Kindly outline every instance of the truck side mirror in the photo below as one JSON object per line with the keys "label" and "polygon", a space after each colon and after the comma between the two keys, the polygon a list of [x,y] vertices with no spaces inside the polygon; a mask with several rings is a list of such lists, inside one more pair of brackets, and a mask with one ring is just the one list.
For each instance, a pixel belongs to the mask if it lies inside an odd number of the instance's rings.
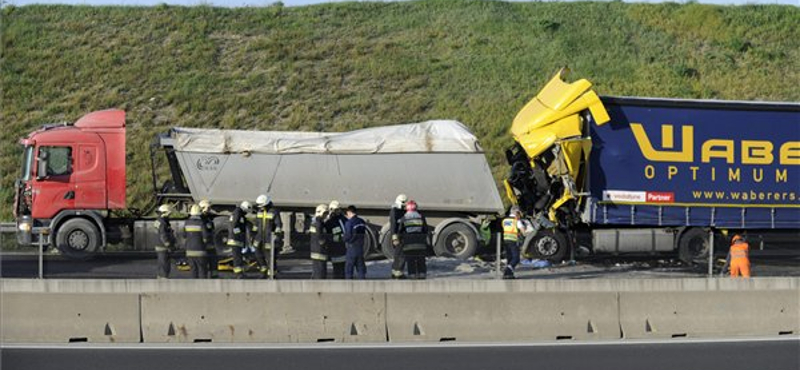
{"label": "truck side mirror", "polygon": [[46,178],[47,176],[47,152],[43,151],[40,151],[39,154],[38,158],[37,173],[37,180],[41,180]]}

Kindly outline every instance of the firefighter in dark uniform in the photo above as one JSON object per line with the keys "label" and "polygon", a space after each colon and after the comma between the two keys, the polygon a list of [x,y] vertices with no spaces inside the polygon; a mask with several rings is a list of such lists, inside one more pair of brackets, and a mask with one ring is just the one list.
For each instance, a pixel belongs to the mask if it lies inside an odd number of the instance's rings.
{"label": "firefighter in dark uniform", "polygon": [[270,197],[262,194],[256,199],[256,219],[254,227],[255,235],[253,245],[259,270],[263,277],[270,277],[276,268],[274,259],[275,255],[275,250],[274,246],[280,244],[282,229],[282,224],[279,211],[274,207]]}
{"label": "firefighter in dark uniform", "polygon": [[201,278],[206,278],[208,274],[207,265],[207,253],[205,248],[205,244],[203,236],[204,232],[204,226],[201,217],[201,211],[199,205],[192,205],[189,212],[190,218],[184,222],[185,248],[186,256],[194,279]]}
{"label": "firefighter in dark uniform", "polygon": [[242,254],[242,249],[245,245],[247,233],[247,223],[246,216],[252,209],[251,205],[248,201],[244,201],[234,210],[229,219],[229,229],[227,245],[232,248],[233,264],[233,270],[235,278],[240,279],[244,278],[244,270]]}
{"label": "firefighter in dark uniform", "polygon": [[428,247],[428,226],[426,220],[417,210],[417,205],[415,201],[409,200],[406,204],[406,214],[398,221],[399,225],[398,232],[408,268],[408,277],[414,279],[425,279],[427,273],[426,258]]}
{"label": "firefighter in dark uniform", "polygon": [[157,229],[159,238],[159,243],[154,247],[157,255],[157,261],[158,265],[157,278],[162,279],[167,279],[169,276],[171,267],[169,254],[175,245],[175,236],[168,217],[172,210],[171,206],[164,204],[157,209],[157,218],[153,225]]}
{"label": "firefighter in dark uniform", "polygon": [[210,211],[211,203],[207,200],[203,199],[198,203],[201,213],[200,218],[203,224],[203,241],[205,246],[207,267],[208,275],[207,277],[214,279],[218,278],[218,258],[214,236],[214,216]]}
{"label": "firefighter in dark uniform", "polygon": [[512,206],[507,217],[502,220],[503,238],[503,244],[505,248],[507,263],[506,267],[504,271],[503,279],[515,279],[514,270],[520,261],[520,250],[524,240],[524,234],[531,225],[522,216],[519,206]]}
{"label": "firefighter in dark uniform", "polygon": [[328,251],[333,268],[333,279],[345,279],[346,247],[344,239],[344,232],[346,220],[345,216],[341,212],[339,202],[335,200],[330,203],[328,208],[329,214],[324,226],[326,241],[328,247]]}
{"label": "firefighter in dark uniform", "polygon": [[391,275],[392,279],[401,279],[405,278],[403,271],[406,263],[399,236],[398,231],[399,226],[398,222],[405,212],[405,206],[408,199],[405,194],[399,194],[391,208],[389,218],[389,233],[393,249],[393,259]]}
{"label": "firefighter in dark uniform", "polygon": [[325,239],[322,235],[324,231],[324,219],[326,216],[328,206],[324,204],[321,204],[316,207],[315,214],[311,221],[311,225],[309,229],[310,241],[310,258],[312,262],[312,279],[327,279],[327,262],[328,258],[327,247],[325,244]]}

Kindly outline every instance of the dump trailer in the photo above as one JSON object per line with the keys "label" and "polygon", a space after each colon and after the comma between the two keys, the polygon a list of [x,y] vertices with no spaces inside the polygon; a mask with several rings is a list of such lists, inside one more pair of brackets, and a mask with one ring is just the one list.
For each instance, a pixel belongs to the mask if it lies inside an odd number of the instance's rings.
{"label": "dump trailer", "polygon": [[[157,205],[169,203],[181,212],[202,199],[210,200],[217,214],[215,242],[223,249],[227,235],[227,213],[244,200],[253,201],[260,194],[268,194],[283,214],[306,221],[317,205],[337,200],[344,206],[355,205],[368,223],[367,252],[390,254],[391,243],[387,235],[389,209],[396,196],[402,192],[417,201],[433,228],[431,238],[436,254],[465,258],[473,255],[481,243],[480,226],[503,211],[503,205],[483,151],[474,135],[461,123],[454,121],[435,121],[358,130],[346,133],[278,132],[175,128],[155,138],[151,147],[153,200],[145,210],[126,209],[125,112],[116,110],[90,113],[72,124],[48,125],[20,140],[23,147],[22,175],[18,181],[14,210],[18,226],[20,244],[35,244],[40,236],[34,229],[47,229],[43,242],[57,247],[67,255],[76,258],[87,258],[112,243],[124,242],[139,250],[150,250],[157,240],[150,215]],[[169,169],[169,178],[162,182],[158,178],[156,169],[164,157]],[[289,228],[298,232],[296,240],[300,240],[306,226]],[[175,220],[175,230],[181,230],[182,220]]]}
{"label": "dump trailer", "polygon": [[535,225],[535,231],[527,235],[523,249],[526,254],[540,258],[561,259],[582,246],[596,253],[654,253],[677,252],[683,261],[696,262],[707,257],[713,232],[716,247],[726,251],[733,233],[743,233],[757,249],[789,241],[796,244],[800,237],[800,103],[754,102],[597,96],[586,79],[566,84],[560,71],[516,116],[510,131],[517,143],[505,153],[511,169],[505,183],[508,197],[520,206]]}

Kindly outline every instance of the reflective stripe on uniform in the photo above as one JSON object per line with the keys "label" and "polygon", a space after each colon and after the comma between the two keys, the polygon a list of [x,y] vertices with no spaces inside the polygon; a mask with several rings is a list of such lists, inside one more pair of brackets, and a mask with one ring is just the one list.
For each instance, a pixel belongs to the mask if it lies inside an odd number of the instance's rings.
{"label": "reflective stripe on uniform", "polygon": [[243,243],[240,241],[239,241],[232,239],[228,239],[227,243],[225,243],[229,246],[243,246]]}
{"label": "reflective stripe on uniform", "polygon": [[189,257],[206,257],[207,255],[206,251],[187,250],[186,252],[186,256]]}
{"label": "reflective stripe on uniform", "polygon": [[185,226],[184,229],[185,232],[200,232],[202,231],[202,227],[200,226]]}
{"label": "reflective stripe on uniform", "polygon": [[233,229],[233,233],[236,234],[242,233],[241,232],[241,230],[237,227]]}
{"label": "reflective stripe on uniform", "polygon": [[402,277],[403,275],[403,271],[401,270],[392,270],[391,273],[393,277]]}
{"label": "reflective stripe on uniform", "polygon": [[309,229],[309,233],[316,233],[317,231],[316,227],[312,226]]}
{"label": "reflective stripe on uniform", "polygon": [[327,255],[321,253],[311,252],[310,254],[310,258],[314,260],[327,261],[328,257]]}
{"label": "reflective stripe on uniform", "polygon": [[424,250],[428,249],[426,245],[418,244],[409,244],[407,245],[403,245],[403,250],[406,251]]}
{"label": "reflective stripe on uniform", "polygon": [[233,270],[234,273],[239,274],[243,272],[243,268],[241,267],[234,267]]}
{"label": "reflective stripe on uniform", "polygon": [[162,246],[155,246],[155,251],[158,252],[165,252],[169,251],[169,248]]}
{"label": "reflective stripe on uniform", "polygon": [[329,259],[334,263],[341,263],[346,262],[347,259],[346,256],[333,256]]}

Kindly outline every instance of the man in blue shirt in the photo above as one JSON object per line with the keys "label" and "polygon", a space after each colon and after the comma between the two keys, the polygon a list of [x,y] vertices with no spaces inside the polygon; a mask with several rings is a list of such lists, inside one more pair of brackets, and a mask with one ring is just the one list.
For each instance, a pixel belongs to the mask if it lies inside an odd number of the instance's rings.
{"label": "man in blue shirt", "polygon": [[357,271],[359,279],[366,279],[366,267],[364,257],[364,244],[366,229],[367,225],[363,219],[358,217],[356,207],[351,205],[347,209],[346,213],[347,221],[345,224],[345,230],[344,237],[346,245],[345,279],[353,279],[354,268]]}

